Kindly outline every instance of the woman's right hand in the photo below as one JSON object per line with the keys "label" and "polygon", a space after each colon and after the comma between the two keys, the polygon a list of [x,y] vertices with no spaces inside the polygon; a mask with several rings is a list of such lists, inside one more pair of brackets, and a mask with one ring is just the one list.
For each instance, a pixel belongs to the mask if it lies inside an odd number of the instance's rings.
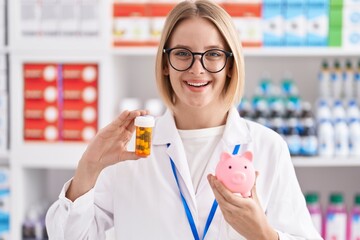
{"label": "woman's right hand", "polygon": [[79,162],[75,175],[70,185],[66,194],[66,197],[73,201],[88,191],[94,186],[98,176],[105,167],[112,165],[125,160],[135,160],[141,158],[133,152],[127,151],[127,146],[135,130],[134,119],[139,116],[148,114],[146,110],[138,110],[134,111],[123,111],[115,120],[105,127],[101,129],[91,141]]}

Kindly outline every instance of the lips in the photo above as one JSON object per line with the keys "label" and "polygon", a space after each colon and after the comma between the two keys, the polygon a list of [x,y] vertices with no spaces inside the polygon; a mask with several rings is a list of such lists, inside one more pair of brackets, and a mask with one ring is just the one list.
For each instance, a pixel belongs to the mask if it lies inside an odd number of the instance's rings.
{"label": "lips", "polygon": [[202,82],[197,81],[195,82],[185,81],[186,84],[192,87],[200,87],[198,88],[203,87],[208,85],[212,82],[208,81],[200,81]]}

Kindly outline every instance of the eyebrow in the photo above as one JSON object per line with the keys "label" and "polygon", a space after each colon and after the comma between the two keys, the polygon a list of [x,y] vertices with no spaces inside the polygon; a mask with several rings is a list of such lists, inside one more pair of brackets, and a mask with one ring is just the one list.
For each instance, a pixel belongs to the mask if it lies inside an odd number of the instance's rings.
{"label": "eyebrow", "polygon": [[[219,45],[210,45],[208,46],[207,46],[203,49],[224,49],[224,47]],[[185,48],[191,50],[192,50],[192,48],[186,45],[176,44],[178,45],[176,45],[173,47],[171,48],[179,48],[177,47],[181,48]]]}

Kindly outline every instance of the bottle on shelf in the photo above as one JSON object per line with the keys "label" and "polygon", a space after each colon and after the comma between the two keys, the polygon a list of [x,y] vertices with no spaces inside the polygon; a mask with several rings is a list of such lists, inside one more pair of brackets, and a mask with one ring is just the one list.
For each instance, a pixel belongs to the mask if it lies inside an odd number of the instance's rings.
{"label": "bottle on shelf", "polygon": [[344,198],[342,193],[331,193],[329,199],[329,203],[326,214],[325,223],[325,230],[324,232],[325,240],[347,240],[347,211],[346,207],[344,203]]}
{"label": "bottle on shelf", "polygon": [[321,70],[318,77],[318,82],[319,96],[323,98],[327,98],[330,97],[330,89],[331,77],[330,73],[329,66],[328,62],[325,59],[322,64]]}
{"label": "bottle on shelf", "polygon": [[346,61],[345,68],[343,75],[344,94],[344,97],[347,99],[352,99],[354,96],[354,70],[352,64],[352,63],[349,59]]}
{"label": "bottle on shelf", "polygon": [[358,100],[360,97],[360,59],[359,59],[357,64],[357,68],[355,74],[355,95]]}
{"label": "bottle on shelf", "polygon": [[318,133],[317,131],[318,139],[318,146],[319,144],[318,151],[319,155],[325,157],[332,157],[334,153],[335,146],[334,145],[334,128],[332,122],[332,114],[330,109],[326,101],[325,100],[321,100],[318,105],[317,112],[317,119]]}
{"label": "bottle on shelf", "polygon": [[350,156],[359,157],[360,157],[360,118],[352,118],[350,119],[349,128],[349,152]]}
{"label": "bottle on shelf", "polygon": [[359,240],[360,238],[360,193],[359,193],[355,195],[354,200],[354,204],[351,213],[349,224],[349,240]]}
{"label": "bottle on shelf", "polygon": [[350,100],[348,103],[348,105],[346,111],[346,117],[348,122],[352,121],[350,120],[352,119],[356,119],[360,118],[360,112],[358,106],[356,102],[356,100]]}
{"label": "bottle on shelf", "polygon": [[334,127],[335,143],[335,156],[343,157],[347,157],[349,154],[349,129],[346,123],[346,121],[340,118],[336,118],[335,120]]}
{"label": "bottle on shelf", "polygon": [[287,130],[285,134],[286,141],[291,155],[293,156],[297,156],[300,155],[301,151],[301,139],[299,130],[299,126],[298,119],[295,118],[291,118],[287,120]]}
{"label": "bottle on shelf", "polygon": [[307,118],[303,120],[303,125],[301,133],[301,155],[308,156],[313,156],[317,155],[318,151],[318,140],[316,132],[316,127],[313,118]]}
{"label": "bottle on shelf", "polygon": [[319,194],[315,192],[310,192],[306,194],[305,195],[306,203],[314,225],[319,234],[322,234],[322,226],[323,220],[322,211],[319,199]]}
{"label": "bottle on shelf", "polygon": [[331,92],[330,96],[334,98],[335,99],[340,99],[342,96],[343,91],[342,74],[342,70],[341,68],[340,63],[337,59],[334,63],[334,66],[331,73]]}

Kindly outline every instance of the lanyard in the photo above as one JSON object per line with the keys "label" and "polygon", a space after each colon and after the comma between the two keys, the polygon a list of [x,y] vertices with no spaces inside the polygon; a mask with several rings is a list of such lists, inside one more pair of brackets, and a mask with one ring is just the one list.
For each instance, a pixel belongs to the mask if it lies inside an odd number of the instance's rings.
{"label": "lanyard", "polygon": [[[174,162],[173,161],[170,156],[170,160],[173,173],[175,179],[179,190],[184,209],[193,235],[195,240],[200,240],[200,238],[196,227],[195,222],[185,198],[184,197],[181,189],[179,183]],[[218,206],[216,199],[215,199],[212,206],[208,217],[206,223],[203,235],[202,240],[204,239],[212,221]],[[236,155],[240,149],[240,145],[236,145],[233,151],[233,155]],[[167,143],[167,147],[171,146]]]}

